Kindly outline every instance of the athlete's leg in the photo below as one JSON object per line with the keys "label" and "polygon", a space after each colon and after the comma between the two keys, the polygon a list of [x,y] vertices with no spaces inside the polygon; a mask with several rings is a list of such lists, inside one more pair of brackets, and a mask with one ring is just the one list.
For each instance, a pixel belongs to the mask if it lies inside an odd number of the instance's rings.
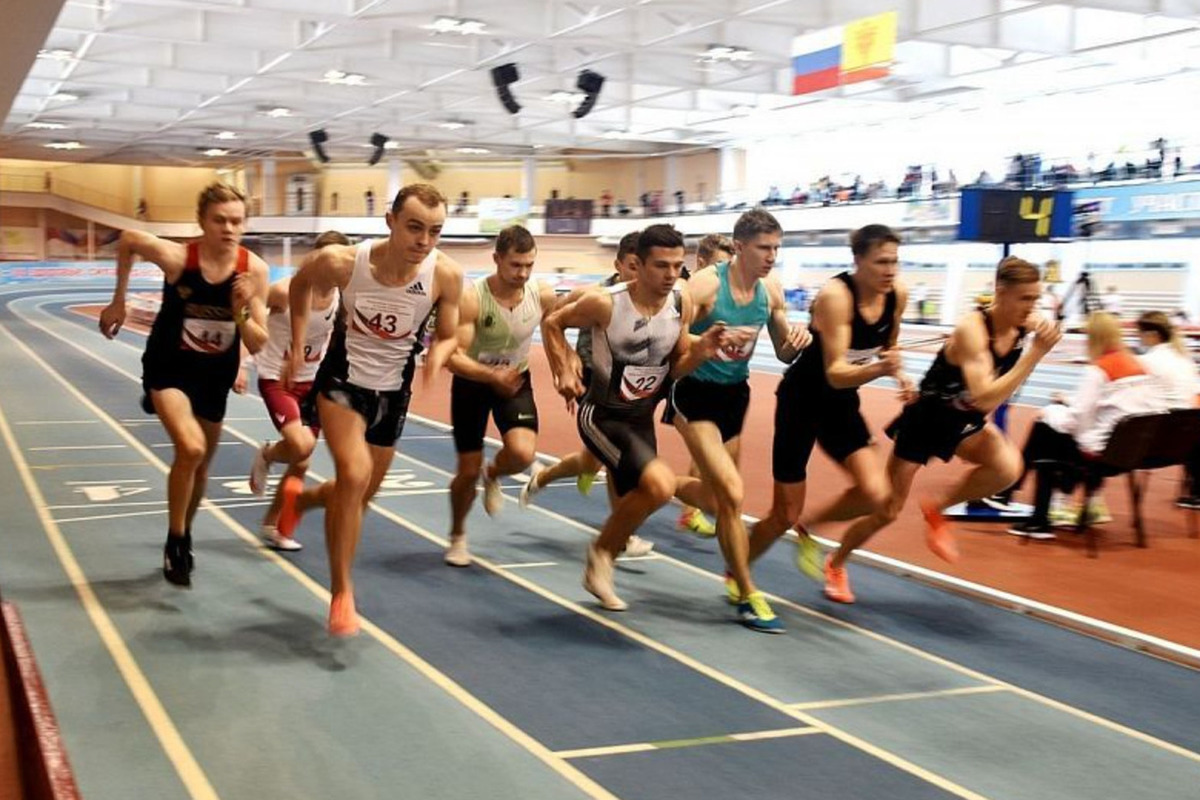
{"label": "athlete's leg", "polygon": [[812,528],[824,523],[853,519],[883,510],[886,505],[890,492],[884,466],[875,447],[867,446],[855,450],[839,464],[850,476],[853,484],[828,506],[814,515],[806,524]]}
{"label": "athlete's leg", "polygon": [[191,402],[184,392],[178,389],[168,388],[149,392],[155,411],[172,442],[174,453],[168,477],[167,497],[168,505],[168,530],[171,535],[182,536],[187,526],[188,511],[192,496],[196,473],[205,456],[207,449],[207,441],[204,430],[192,411]]}
{"label": "athlete's leg", "polygon": [[752,526],[749,541],[748,559],[752,562],[758,558],[780,537],[793,525],[798,522],[805,503],[807,481],[804,480],[790,483],[774,482],[772,504],[768,513]]}

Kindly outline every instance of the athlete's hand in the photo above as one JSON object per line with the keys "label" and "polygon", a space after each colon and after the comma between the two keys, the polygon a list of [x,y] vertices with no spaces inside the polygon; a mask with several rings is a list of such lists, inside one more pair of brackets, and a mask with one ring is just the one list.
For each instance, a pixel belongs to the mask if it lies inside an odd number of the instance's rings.
{"label": "athlete's hand", "polygon": [[916,384],[911,377],[904,373],[900,373],[896,375],[896,379],[899,386],[899,392],[902,402],[906,405],[914,403],[919,397],[919,392]]}
{"label": "athlete's hand", "polygon": [[246,367],[239,367],[238,373],[232,388],[235,393],[240,394],[245,394],[248,387],[248,377]]}
{"label": "athlete's hand", "polygon": [[745,336],[745,332],[731,331],[727,329],[724,322],[717,321],[694,340],[693,346],[697,347],[705,360],[715,357],[722,347],[736,346],[737,336]]}
{"label": "athlete's hand", "polygon": [[877,363],[877,367],[881,376],[894,376],[899,374],[903,368],[902,357],[900,351],[896,348],[890,348],[881,352]]}
{"label": "athlete's hand", "polygon": [[303,368],[303,358],[302,354],[293,354],[290,347],[282,361],[280,373],[280,383],[284,389],[291,389],[294,385],[293,376],[300,374]]}
{"label": "athlete's hand", "polygon": [[576,399],[583,395],[584,389],[579,375],[569,368],[566,373],[555,376],[555,386],[557,391],[566,401],[568,412],[573,413]]}
{"label": "athlete's hand", "polygon": [[101,311],[99,318],[99,329],[106,338],[111,339],[115,338],[123,325],[126,318],[126,310],[124,300],[112,302]]}
{"label": "athlete's hand", "polygon": [[791,325],[784,343],[784,352],[791,356],[788,361],[794,361],[799,354],[811,344],[812,338],[811,332],[806,324],[797,322]]}
{"label": "athlete's hand", "polygon": [[1033,327],[1034,339],[1032,345],[1039,358],[1043,357],[1052,350],[1062,337],[1062,326],[1042,318],[1038,318]]}
{"label": "athlete's hand", "polygon": [[740,350],[744,348],[749,344],[751,340],[757,336],[757,331],[751,329],[737,328],[727,328],[724,336],[722,340],[722,347],[731,346]]}
{"label": "athlete's hand", "polygon": [[233,298],[235,308],[248,308],[252,299],[256,294],[256,288],[253,278],[246,272],[236,274],[234,281],[233,288]]}
{"label": "athlete's hand", "polygon": [[492,369],[491,384],[494,390],[503,397],[510,398],[515,396],[520,390],[523,384],[524,377],[522,373],[511,367],[498,367]]}

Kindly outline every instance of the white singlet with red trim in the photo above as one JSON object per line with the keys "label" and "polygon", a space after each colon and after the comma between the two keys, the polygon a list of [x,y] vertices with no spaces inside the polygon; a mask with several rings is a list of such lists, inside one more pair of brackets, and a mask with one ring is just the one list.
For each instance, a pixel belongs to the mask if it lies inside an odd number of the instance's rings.
{"label": "white singlet with red trim", "polygon": [[346,319],[345,348],[348,366],[347,379],[354,385],[376,391],[392,391],[400,389],[421,328],[433,308],[432,293],[438,250],[433,249],[420,265],[412,281],[400,286],[386,286],[378,282],[372,274],[370,259],[372,241],[368,240],[357,245],[353,274],[342,295]]}
{"label": "white singlet with red trim", "polygon": [[[326,309],[310,309],[307,324],[303,366],[299,373],[292,378],[293,382],[302,383],[311,382],[314,378],[327,349],[334,328],[339,302],[339,292],[335,289],[332,301]],[[268,342],[255,357],[258,377],[270,380],[280,380],[283,363],[287,358],[291,337],[290,310],[269,314],[267,322]]]}

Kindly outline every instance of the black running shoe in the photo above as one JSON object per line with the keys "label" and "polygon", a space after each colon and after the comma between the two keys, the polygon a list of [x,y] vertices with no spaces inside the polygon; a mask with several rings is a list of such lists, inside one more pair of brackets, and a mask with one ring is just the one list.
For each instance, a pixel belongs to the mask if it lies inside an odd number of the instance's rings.
{"label": "black running shoe", "polygon": [[190,587],[191,583],[189,565],[188,567],[189,553],[184,537],[168,536],[167,541],[164,547],[163,572],[165,579],[170,583],[182,587]]}
{"label": "black running shoe", "polygon": [[1027,521],[1013,525],[1008,529],[1008,533],[1022,537],[1037,540],[1051,540],[1056,538],[1055,534],[1048,524],[1042,523],[1035,523]]}
{"label": "black running shoe", "polygon": [[188,529],[184,534],[183,539],[186,555],[187,570],[189,574],[195,570],[195,563],[191,532]]}

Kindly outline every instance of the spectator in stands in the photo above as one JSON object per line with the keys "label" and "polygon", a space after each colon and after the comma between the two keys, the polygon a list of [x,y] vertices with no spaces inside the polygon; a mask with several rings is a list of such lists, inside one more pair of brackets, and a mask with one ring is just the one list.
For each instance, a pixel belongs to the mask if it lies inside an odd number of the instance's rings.
{"label": "spectator in stands", "polygon": [[366,210],[366,216],[370,217],[375,215],[375,194],[372,188],[369,187],[364,194],[364,198]]}
{"label": "spectator in stands", "polygon": [[463,190],[460,194],[455,209],[455,213],[461,215],[466,214],[469,204],[469,193],[467,190]]}
{"label": "spectator in stands", "polygon": [[[1066,493],[1073,492],[1081,477],[1087,458],[1103,451],[1114,428],[1120,420],[1129,415],[1166,410],[1166,404],[1158,385],[1125,344],[1119,318],[1100,310],[1091,314],[1087,322],[1087,349],[1089,362],[1076,394],[1070,398],[1058,395],[1053,404],[1044,408],[1031,430],[1023,451],[1026,473],[1032,468],[1037,472],[1034,510],[1028,521],[1015,526],[1009,531],[1017,535],[1041,539],[1054,538],[1050,526],[1052,515],[1075,521],[1063,497],[1054,497],[1055,490]],[[1086,512],[1093,523],[1103,521],[1107,514],[1098,501]]]}
{"label": "spectator in stands", "polygon": [[600,199],[602,214],[606,218],[611,216],[611,211],[613,203],[613,195],[610,190],[606,188],[601,192]]}
{"label": "spectator in stands", "polygon": [[685,213],[684,204],[685,194],[682,189],[677,189],[674,193],[674,197],[676,205],[677,214],[682,215]]}
{"label": "spectator in stands", "polygon": [[632,211],[623,198],[617,201],[617,212],[618,216],[628,216]]}
{"label": "spectator in stands", "polygon": [[1100,310],[1108,312],[1120,318],[1122,313],[1122,299],[1118,289],[1115,285],[1109,285],[1100,299]]}

